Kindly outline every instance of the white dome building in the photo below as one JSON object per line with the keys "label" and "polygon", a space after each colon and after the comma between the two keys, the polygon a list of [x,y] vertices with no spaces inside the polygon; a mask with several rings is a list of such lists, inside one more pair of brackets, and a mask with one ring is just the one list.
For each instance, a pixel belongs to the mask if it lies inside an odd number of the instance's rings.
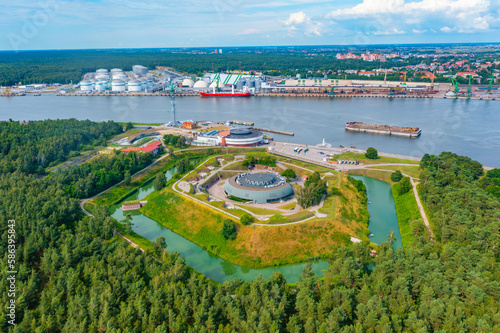
{"label": "white dome building", "polygon": [[182,87],[186,87],[191,88],[193,87],[195,83],[192,79],[187,78],[185,79],[184,79],[182,83]]}
{"label": "white dome building", "polygon": [[133,92],[138,92],[142,91],[142,88],[141,81],[140,81],[136,79],[133,79],[128,82],[128,91]]}
{"label": "white dome building", "polygon": [[87,80],[84,80],[80,82],[80,85],[81,91],[92,91],[93,89],[92,84],[93,83]]}
{"label": "white dome building", "polygon": [[125,81],[117,79],[112,81],[112,91],[117,92],[121,92],[125,91]]}
{"label": "white dome building", "polygon": [[212,88],[223,87],[223,84],[222,83],[217,81],[213,81],[209,86],[209,88]]}
{"label": "white dome building", "polygon": [[193,88],[198,89],[205,89],[209,87],[209,86],[208,82],[201,80],[197,81],[194,85]]}

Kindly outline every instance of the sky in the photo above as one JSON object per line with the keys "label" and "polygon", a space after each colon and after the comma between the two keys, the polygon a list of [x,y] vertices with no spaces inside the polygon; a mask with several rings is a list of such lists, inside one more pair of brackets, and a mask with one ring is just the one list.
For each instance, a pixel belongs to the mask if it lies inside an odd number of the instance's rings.
{"label": "sky", "polygon": [[0,50],[81,49],[124,48],[211,47],[287,45],[357,45],[380,44],[445,43],[500,42],[500,0],[358,0],[354,1],[338,0],[189,0],[165,1],[143,0],[17,0],[8,2],[4,1],[0,7]]}

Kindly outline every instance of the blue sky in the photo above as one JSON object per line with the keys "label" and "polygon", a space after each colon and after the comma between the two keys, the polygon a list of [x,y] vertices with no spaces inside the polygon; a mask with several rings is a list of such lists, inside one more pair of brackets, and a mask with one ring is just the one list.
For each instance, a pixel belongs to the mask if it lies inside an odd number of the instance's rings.
{"label": "blue sky", "polygon": [[211,1],[197,0],[168,1],[138,0],[45,0],[38,2],[30,0],[17,0],[3,3],[0,9],[0,50],[72,49],[91,48],[204,47],[279,45],[303,45],[405,43],[479,42],[500,42],[500,0],[360,0],[356,1],[334,0],[215,0]]}

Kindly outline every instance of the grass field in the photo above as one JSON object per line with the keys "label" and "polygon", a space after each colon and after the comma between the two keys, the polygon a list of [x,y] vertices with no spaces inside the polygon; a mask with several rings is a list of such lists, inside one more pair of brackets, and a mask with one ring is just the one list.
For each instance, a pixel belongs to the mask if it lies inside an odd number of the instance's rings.
{"label": "grass field", "polygon": [[381,180],[390,184],[394,184],[391,179],[391,172],[383,171],[373,169],[352,169],[354,170],[349,170],[349,174],[352,175],[361,175]]}
{"label": "grass field", "polygon": [[247,210],[252,212],[253,213],[259,215],[270,215],[281,214],[282,212],[275,210],[257,207],[256,207],[249,205],[238,205],[236,206]]}
{"label": "grass field", "polygon": [[[291,225],[274,227],[243,225],[236,221],[238,233],[235,240],[227,241],[221,236],[222,221],[227,218],[224,214],[199,203],[178,195],[168,188],[159,193],[154,193],[147,197],[148,203],[140,210],[144,214],[175,232],[201,246],[213,253],[235,264],[247,267],[264,267],[273,266],[304,261],[314,257],[323,257],[327,255],[335,248],[343,245],[350,244],[350,236],[361,237],[363,231],[367,226],[368,213],[362,197],[347,180],[347,175],[342,175],[339,181],[341,185],[342,201],[339,205],[342,209],[342,213],[338,214],[332,209],[326,209],[329,213],[328,217]],[[313,215],[310,211],[302,211],[284,218],[288,221],[301,220]],[[237,215],[235,210],[229,210],[232,214]]]}
{"label": "grass field", "polygon": [[420,214],[413,191],[410,191],[400,196],[397,192],[399,183],[392,185],[392,192],[396,207],[397,214],[399,227],[403,245],[403,248],[406,248],[412,244],[414,240],[414,233],[412,224],[418,224],[423,225],[423,221]]}
{"label": "grass field", "polygon": [[420,174],[420,170],[419,166],[415,165],[416,166],[399,166],[393,165],[391,166],[374,166],[369,168],[372,169],[385,169],[392,170],[394,171],[399,170],[403,173],[415,178],[419,178]]}
{"label": "grass field", "polygon": [[292,210],[297,206],[297,202],[293,201],[294,202],[287,203],[283,205],[277,207],[280,209]]}
{"label": "grass field", "polygon": [[346,152],[339,155],[332,156],[331,159],[337,160],[338,159],[345,160],[349,159],[354,160],[358,159],[359,163],[370,164],[394,163],[414,164],[418,164],[421,162],[412,160],[401,159],[390,157],[379,156],[379,159],[367,159],[364,154],[351,152]]}

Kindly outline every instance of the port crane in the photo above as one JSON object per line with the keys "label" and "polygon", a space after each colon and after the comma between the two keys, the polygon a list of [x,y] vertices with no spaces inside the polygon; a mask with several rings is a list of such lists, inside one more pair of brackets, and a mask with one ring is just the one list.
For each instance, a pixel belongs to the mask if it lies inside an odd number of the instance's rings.
{"label": "port crane", "polygon": [[466,97],[470,98],[472,94],[471,93],[471,83],[472,77],[473,76],[469,75],[469,78],[467,91],[465,95]]}
{"label": "port crane", "polygon": [[455,77],[451,77],[451,82],[454,87],[454,91],[453,89],[454,95],[456,97],[458,97],[460,89],[459,90],[457,79],[456,81]]}
{"label": "port crane", "polygon": [[[176,111],[175,94],[175,90],[181,90],[177,88],[169,81],[170,85],[168,87],[170,99],[171,101],[171,120],[169,124],[171,126],[177,126]],[[167,110],[167,112],[170,112],[170,111]]]}
{"label": "port crane", "polygon": [[492,85],[494,81],[494,75],[492,75],[491,80],[490,78],[489,83],[487,89],[487,93],[490,94],[491,94],[492,86]]}

